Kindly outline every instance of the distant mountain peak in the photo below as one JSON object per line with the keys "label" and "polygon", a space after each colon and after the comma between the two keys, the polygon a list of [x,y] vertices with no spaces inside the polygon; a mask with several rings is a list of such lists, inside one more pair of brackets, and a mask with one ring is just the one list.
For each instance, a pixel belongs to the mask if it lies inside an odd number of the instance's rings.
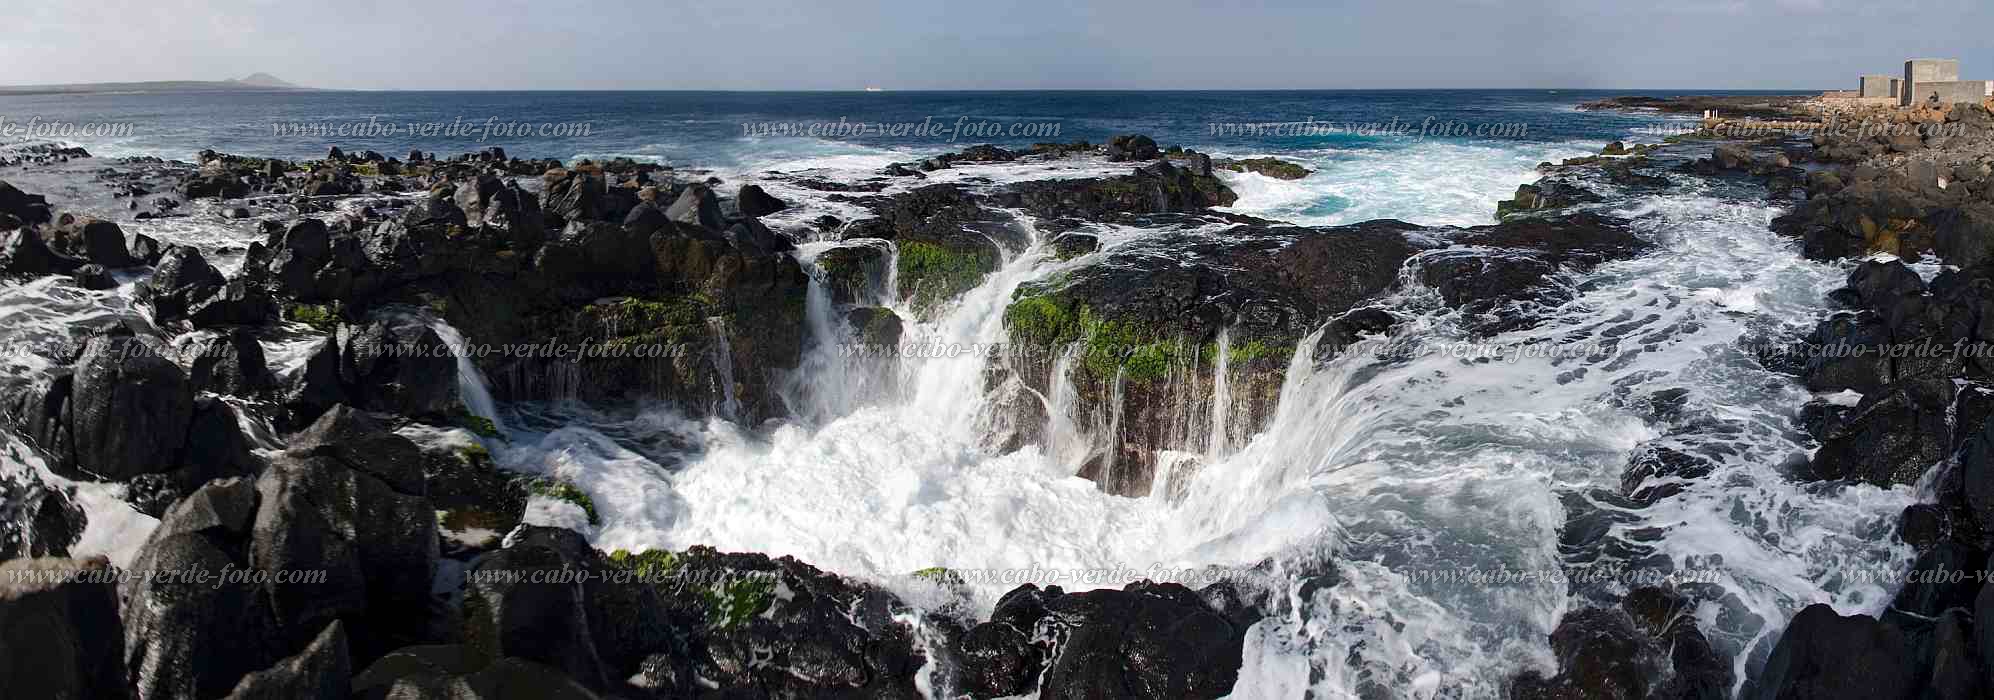
{"label": "distant mountain peak", "polygon": [[225,82],[260,87],[291,88],[301,87],[264,72],[257,72],[240,79],[232,79]]}

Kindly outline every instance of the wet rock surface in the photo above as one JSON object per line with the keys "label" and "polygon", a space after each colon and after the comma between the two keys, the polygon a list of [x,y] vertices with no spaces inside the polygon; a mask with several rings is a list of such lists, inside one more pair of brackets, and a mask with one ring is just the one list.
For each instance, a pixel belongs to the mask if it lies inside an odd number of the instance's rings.
{"label": "wet rock surface", "polygon": [[1032,692],[1050,698],[1139,697],[1217,698],[1230,694],[1237,677],[1244,634],[1252,619],[1230,619],[1195,592],[1180,585],[1138,582],[1119,590],[1108,589],[1066,594],[1057,585],[1042,590],[1032,584],[1013,590],[1000,599],[990,621],[975,626],[960,637],[955,649],[964,690],[973,698],[1000,697]]}
{"label": "wet rock surface", "polygon": [[[402,434],[469,425],[454,357],[438,353],[440,319],[474,342],[678,348],[671,356],[473,357],[502,400],[666,400],[698,417],[736,396],[744,424],[785,415],[773,383],[803,355],[805,305],[820,269],[835,312],[863,343],[895,345],[909,326],[889,305],[930,319],[1042,235],[1066,274],[1019,290],[1004,317],[1014,352],[1004,381],[1043,395],[1062,356],[1074,365],[1084,417],[1120,416],[1120,432],[1098,446],[1080,473],[1116,495],[1169,497],[1154,464],[1158,450],[1198,451],[1223,357],[1237,440],[1265,424],[1297,346],[1319,328],[1318,361],[1403,320],[1377,301],[1416,282],[1484,334],[1529,327],[1543,310],[1574,298],[1564,275],[1644,253],[1648,245],[1627,223],[1591,212],[1601,183],[1634,191],[1668,184],[1641,146],[1551,167],[1490,226],[1433,229],[1389,220],[1309,229],[1208,211],[1238,201],[1213,170],[1307,178],[1284,162],[1222,161],[1131,134],[1102,146],[974,147],[851,183],[817,182],[873,215],[804,232],[779,226],[794,206],[753,185],[735,188],[697,173],[623,161],[564,164],[484,152],[447,159],[352,154],[299,163],[204,153],[200,163],[157,170],[180,199],[311,196],[300,204],[245,203],[264,240],[230,253],[109,234],[113,222],[52,216],[45,201],[0,185],[5,271],[117,284],[116,268],[155,266],[134,292],[146,317],[86,339],[84,352],[5,390],[8,422],[64,476],[120,482],[162,522],[132,567],[326,571],[317,584],[201,587],[154,581],[126,585],[111,606],[74,604],[56,620],[114,648],[52,644],[32,688],[87,687],[108,677],[149,697],[919,697],[923,683],[970,697],[1222,697],[1233,690],[1248,629],[1265,611],[1225,602],[1244,593],[1141,582],[1118,590],[1014,589],[985,621],[922,611],[888,590],[785,558],[711,551],[595,551],[582,532],[522,525],[533,486],[490,465],[499,437],[419,446]],[[1862,392],[1859,403],[1816,411],[1820,445],[1804,478],[1908,484],[1951,455],[1960,467],[1938,480],[1938,502],[1904,516],[1919,571],[1974,571],[1985,562],[1990,405],[1949,380],[1981,378],[1977,362],[1855,358],[1799,364],[1810,390]],[[1864,264],[1840,294],[1850,313],[1823,325],[1810,344],[1980,340],[1983,275],[1971,202],[1978,169],[1949,174],[1943,195],[1856,173],[1795,176],[1764,144],[1712,151],[1706,167],[1727,177],[1788,178],[1811,197],[1793,219],[1812,254],[1925,245],[1966,262],[1927,282],[1903,265]],[[1941,694],[1981,683],[1980,587],[1907,587],[1881,619],[1829,620],[1810,608],[1779,640],[1747,691],[1848,693],[1899,682]],[[1566,614],[1548,640],[1558,666],[1514,679],[1516,697],[1727,697],[1736,653],[1697,630],[1695,591],[1643,589]],[[63,486],[7,482],[0,553],[61,556],[86,525]],[[1127,163],[1126,175],[1002,184],[919,184],[942,169],[1061,158]],[[1632,460],[1619,503],[1631,508],[1670,497],[1669,484],[1709,473],[1697,453],[1655,451]],[[1044,416],[1023,401],[998,442],[1016,447]],[[828,230],[845,239],[806,269],[794,247]],[[547,576],[583,570],[591,582],[545,583]],[[279,346],[303,360],[279,373]],[[1114,226],[1144,230],[1144,239],[1118,240]],[[154,204],[145,215],[174,216],[178,204]],[[1875,201],[1925,196],[1930,206]]]}
{"label": "wet rock surface", "polygon": [[[1982,317],[1994,296],[1978,213],[1991,191],[1982,185],[1983,164],[1994,143],[1994,121],[1982,106],[1963,105],[1941,110],[1892,110],[1869,116],[1885,127],[1818,134],[1788,155],[1817,164],[1803,179],[1806,200],[1774,222],[1774,230],[1795,237],[1808,258],[1853,261],[1846,285],[1829,296],[1846,309],[1824,320],[1792,349],[1788,365],[1809,390],[1851,398],[1810,404],[1799,421],[1820,447],[1794,470],[1795,478],[1905,485],[1930,481],[1935,499],[1904,510],[1894,535],[1919,553],[1881,615],[1844,615],[1825,605],[1809,605],[1788,623],[1766,661],[1743,686],[1743,698],[1973,697],[1989,687],[1984,636],[1986,548],[1994,511],[1989,509],[1989,393]],[[1931,251],[1948,264],[1925,275],[1905,264]],[[1714,153],[1714,159],[1766,163],[1764,154]]]}
{"label": "wet rock surface", "polygon": [[[1303,337],[1394,288],[1408,267],[1452,306],[1462,307],[1486,333],[1529,325],[1533,308],[1554,306],[1570,298],[1556,276],[1639,254],[1649,247],[1621,221],[1582,212],[1561,217],[1522,219],[1467,229],[1427,229],[1397,221],[1377,221],[1341,227],[1299,228],[1249,221],[1218,230],[1159,234],[1120,247],[1048,284],[1020,288],[1005,317],[1015,352],[1010,363],[1025,386],[1040,396],[1049,393],[1054,367],[1068,356],[1081,400],[1076,420],[1104,424],[1111,413],[1118,416],[1119,431],[1098,448],[1081,474],[1119,495],[1147,495],[1154,484],[1155,454],[1160,450],[1200,451],[1205,445],[1186,444],[1187,426],[1205,424],[1220,358],[1224,354],[1234,431],[1249,436],[1272,414],[1290,358]],[[1355,318],[1339,328],[1356,329],[1367,325]],[[1014,424],[1033,425],[1027,414]],[[1188,222],[1211,226],[1227,220]]]}
{"label": "wet rock surface", "polygon": [[0,648],[7,652],[0,659],[0,684],[13,696],[59,698],[116,698],[129,696],[123,683],[125,666],[119,643],[123,636],[115,582],[99,578],[109,567],[103,560],[36,558],[10,558],[0,564],[0,628]]}

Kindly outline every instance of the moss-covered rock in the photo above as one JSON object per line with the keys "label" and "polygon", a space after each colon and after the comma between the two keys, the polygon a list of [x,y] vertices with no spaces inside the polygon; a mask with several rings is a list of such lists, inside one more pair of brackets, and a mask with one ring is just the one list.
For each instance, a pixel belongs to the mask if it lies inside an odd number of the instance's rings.
{"label": "moss-covered rock", "polygon": [[570,482],[549,478],[539,478],[530,480],[527,489],[532,495],[570,503],[582,509],[591,525],[600,525],[600,518],[592,498],[584,491]]}
{"label": "moss-covered rock", "polygon": [[891,244],[881,240],[861,239],[824,251],[816,258],[815,263],[823,273],[834,302],[840,304],[869,302],[892,291],[880,288],[888,273],[888,259],[892,256]]}
{"label": "moss-covered rock", "polygon": [[[484,438],[504,440],[505,436],[498,430],[495,423],[487,418],[473,414],[467,409],[461,408],[453,417],[454,424]],[[481,445],[477,448],[482,449]]]}
{"label": "moss-covered rock", "polygon": [[1077,232],[1068,232],[1058,235],[1052,242],[1053,254],[1056,259],[1063,261],[1069,260],[1098,251],[1100,247],[1099,238],[1093,234]]}
{"label": "moss-covered rock", "polygon": [[677,576],[680,571],[680,560],[678,555],[670,550],[652,549],[635,554],[623,549],[616,549],[609,556],[610,561],[633,571],[641,583],[662,583]]}
{"label": "moss-covered rock", "polygon": [[[1220,364],[1226,368],[1230,440],[1250,434],[1272,413],[1289,358],[1301,340],[1326,321],[1392,286],[1413,248],[1403,234],[1414,227],[1396,222],[1376,222],[1330,230],[1246,225],[1216,234],[1164,231],[1117,248],[1096,263],[1020,288],[1005,312],[1011,367],[1031,394],[1049,395],[1055,367],[1064,366],[1080,400],[1071,419],[1082,425],[1117,425],[1116,434],[1099,436],[1094,456],[1081,472],[1115,494],[1140,495],[1150,492],[1156,453],[1161,450],[1204,452]],[[1022,412],[1013,423],[1025,431],[1045,420]],[[1037,401],[1020,401],[1020,412],[1039,407]],[[1182,259],[1199,259],[1201,265],[1180,265]]]}
{"label": "moss-covered rock", "polygon": [[857,341],[864,344],[883,348],[899,345],[904,330],[902,320],[890,309],[879,307],[858,307],[847,312],[846,319],[853,331]]}
{"label": "moss-covered rock", "polygon": [[340,320],[340,314],[335,304],[313,304],[293,303],[284,306],[284,317],[288,320],[305,324],[319,331],[329,333],[335,331]]}
{"label": "moss-covered rock", "polygon": [[988,247],[974,244],[958,247],[923,241],[906,241],[900,244],[896,260],[897,274],[902,294],[911,300],[916,309],[929,314],[940,305],[979,285],[984,277],[997,269],[1000,261],[995,251]]}

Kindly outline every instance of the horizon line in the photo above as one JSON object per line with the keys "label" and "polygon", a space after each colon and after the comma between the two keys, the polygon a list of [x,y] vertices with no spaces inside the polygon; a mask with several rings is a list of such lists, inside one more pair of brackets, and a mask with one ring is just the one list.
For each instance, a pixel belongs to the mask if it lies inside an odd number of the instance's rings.
{"label": "horizon line", "polygon": [[[415,88],[345,88],[246,86],[223,90],[159,90],[163,92],[458,92],[469,93],[548,92],[783,93],[944,93],[977,92],[1000,93],[1060,92],[1141,92],[1164,93],[1219,92],[1335,92],[1488,91],[1612,91],[1653,92],[1690,90],[1798,94],[1816,93],[1841,88],[1643,87],[1345,87],[1111,88],[1107,87],[1005,88],[770,88],[747,89],[727,88]],[[159,80],[86,83],[0,85],[0,95],[101,94],[81,89],[97,85],[144,85],[150,83],[227,83],[222,81]]]}

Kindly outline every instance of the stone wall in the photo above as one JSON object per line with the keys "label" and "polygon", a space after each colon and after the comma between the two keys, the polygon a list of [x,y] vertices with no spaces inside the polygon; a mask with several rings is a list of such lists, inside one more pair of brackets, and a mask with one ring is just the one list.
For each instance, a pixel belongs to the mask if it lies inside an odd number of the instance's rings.
{"label": "stone wall", "polygon": [[1982,80],[1953,80],[1951,81],[1931,81],[1917,83],[1915,94],[1909,96],[1920,104],[1924,104],[1936,98],[1939,104],[1978,103],[1990,96],[1990,81]]}
{"label": "stone wall", "polygon": [[1886,97],[1865,97],[1824,95],[1820,100],[1822,108],[1834,111],[1863,107],[1897,107],[1900,99],[1894,96]]}

